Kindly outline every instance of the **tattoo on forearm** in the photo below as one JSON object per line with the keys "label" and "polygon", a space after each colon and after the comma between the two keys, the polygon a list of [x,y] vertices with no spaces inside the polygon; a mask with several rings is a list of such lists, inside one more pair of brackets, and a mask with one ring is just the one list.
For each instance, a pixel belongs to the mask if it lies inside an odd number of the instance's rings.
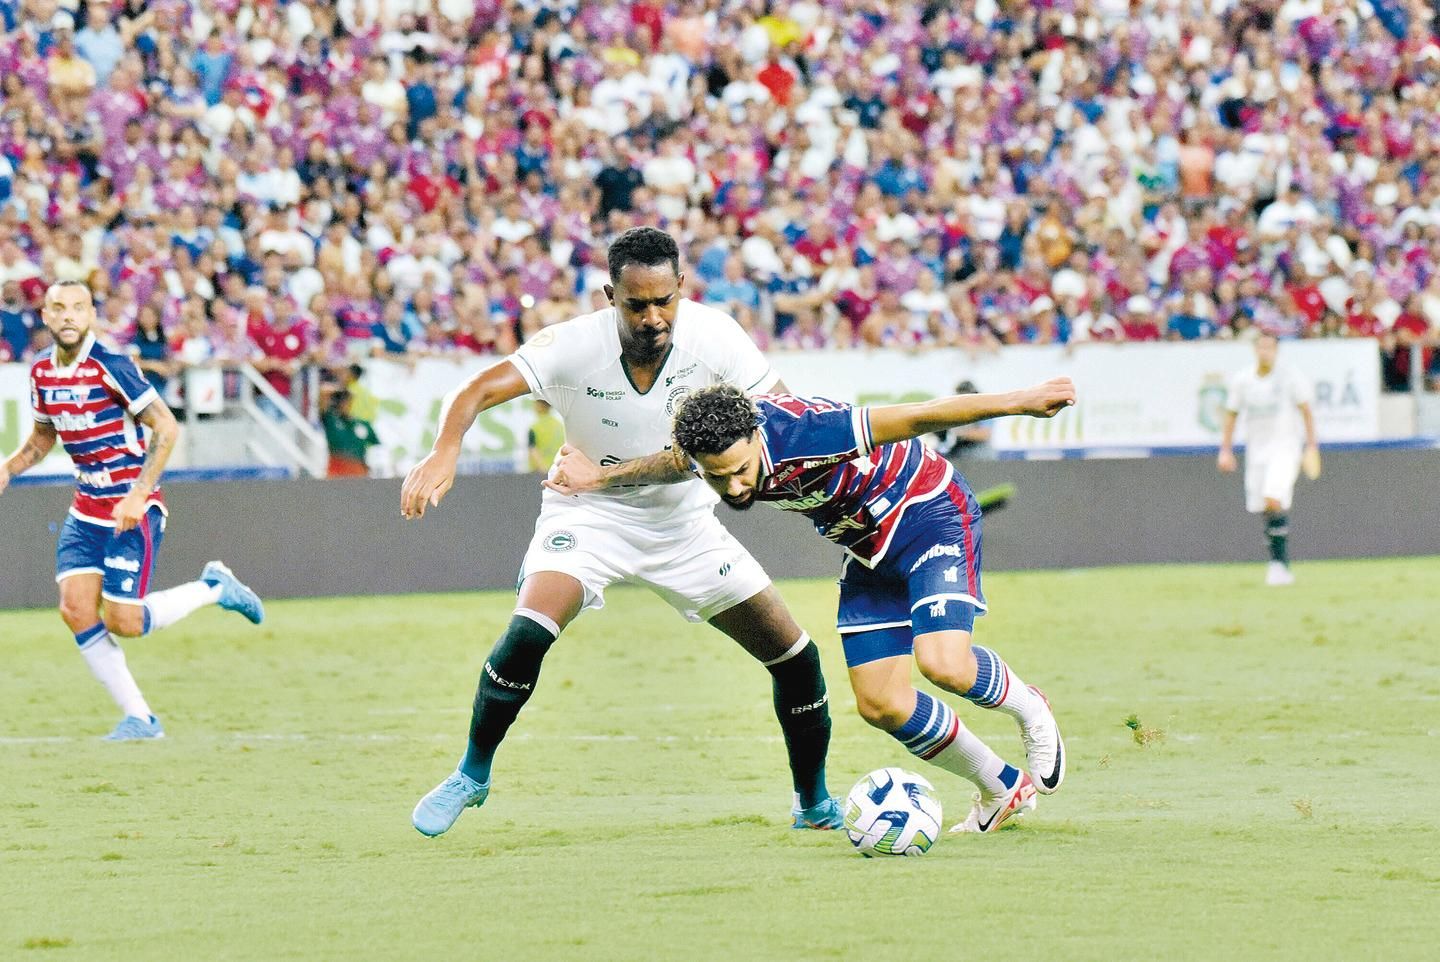
{"label": "tattoo on forearm", "polygon": [[31,435],[19,451],[15,453],[9,461],[8,466],[11,475],[18,475],[43,460],[52,445],[42,443],[36,435]]}
{"label": "tattoo on forearm", "polygon": [[656,454],[634,459],[606,469],[604,476],[608,487],[626,487],[659,484],[668,484],[688,480],[692,475],[682,467],[673,451],[667,450]]}
{"label": "tattoo on forearm", "polygon": [[157,486],[176,439],[174,434],[157,432],[152,435],[142,467],[142,471],[136,481],[136,486],[151,491]]}

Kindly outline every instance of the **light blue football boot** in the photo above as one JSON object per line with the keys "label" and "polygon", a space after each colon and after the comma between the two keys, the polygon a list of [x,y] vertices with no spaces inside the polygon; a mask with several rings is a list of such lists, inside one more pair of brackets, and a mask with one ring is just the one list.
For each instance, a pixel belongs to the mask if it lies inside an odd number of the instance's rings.
{"label": "light blue football boot", "polygon": [[157,739],[166,737],[159,719],[152,715],[147,719],[143,719],[137,716],[127,716],[121,720],[113,730],[102,739],[108,741],[123,741]]}
{"label": "light blue football boot", "polygon": [[490,788],[489,784],[481,784],[457,769],[441,783],[422,798],[412,813],[412,823],[418,832],[429,837],[435,837],[449,830],[466,807],[479,807],[485,802]]}
{"label": "light blue football boot", "polygon": [[844,827],[844,817],[842,808],[838,799],[834,797],[830,797],[808,808],[801,809],[798,804],[798,798],[792,811],[793,823],[792,828],[797,829],[828,830],[837,830]]}
{"label": "light blue football boot", "polygon": [[202,571],[201,580],[211,585],[220,587],[222,593],[217,604],[224,609],[238,612],[255,624],[260,624],[264,618],[264,606],[258,595],[250,588],[238,579],[224,563],[218,560],[209,562]]}

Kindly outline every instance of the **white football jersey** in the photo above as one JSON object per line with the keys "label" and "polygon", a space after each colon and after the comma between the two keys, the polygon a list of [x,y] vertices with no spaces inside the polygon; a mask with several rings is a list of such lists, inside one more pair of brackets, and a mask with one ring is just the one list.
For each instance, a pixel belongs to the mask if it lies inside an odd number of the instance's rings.
{"label": "white football jersey", "polygon": [[[770,389],[778,379],[769,362],[735,320],[723,312],[687,299],[680,302],[671,334],[671,347],[652,387],[642,394],[635,388],[622,361],[616,310],[612,307],[548,327],[527,342],[510,359],[537,398],[548,401],[565,423],[566,441],[599,465],[608,466],[654,453],[670,446],[672,421],[678,403],[689,392],[725,381],[753,394]],[[545,490],[545,505],[561,502],[583,504],[624,523],[667,525],[710,510],[719,500],[706,484],[697,479],[674,484],[618,488],[567,497]]]}
{"label": "white football jersey", "polygon": [[1239,414],[1248,451],[1262,454],[1269,451],[1287,451],[1302,447],[1305,438],[1303,421],[1296,405],[1313,403],[1311,385],[1300,373],[1278,362],[1268,375],[1262,377],[1253,365],[1241,371],[1232,378],[1227,391],[1226,410]]}

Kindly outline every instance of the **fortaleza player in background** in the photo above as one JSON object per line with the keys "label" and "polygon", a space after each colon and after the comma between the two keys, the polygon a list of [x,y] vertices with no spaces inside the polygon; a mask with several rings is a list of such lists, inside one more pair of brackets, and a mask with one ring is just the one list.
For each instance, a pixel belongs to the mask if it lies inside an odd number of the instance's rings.
{"label": "fortaleza player in background", "polygon": [[[699,473],[727,504],[742,510],[758,500],[807,515],[821,534],[845,548],[837,619],[859,712],[868,723],[892,735],[913,754],[973,782],[979,789],[968,817],[951,831],[987,833],[1036,805],[1036,792],[1053,793],[1065,777],[1064,745],[1044,693],[1023,683],[994,651],[971,643],[974,619],[987,608],[981,588],[981,516],[973,492],[951,465],[917,440],[921,435],[1007,414],[1049,417],[1074,403],[1074,386],[1064,377],[1010,394],[953,396],[925,402],[865,408],[816,399],[773,394],[752,399],[728,384],[694,392],[683,404],[674,423],[675,446],[693,459]],[[949,705],[914,688],[911,681],[912,652],[922,674],[938,687],[1018,720],[1030,774],[1010,766],[961,723]]]}
{"label": "fortaleza player in background", "polygon": [[[257,625],[264,617],[261,600],[219,561],[207,564],[199,580],[154,593],[148,591],[167,516],[158,482],[180,432],[173,415],[130,357],[111,352],[97,342],[93,330],[96,314],[89,288],[77,282],[59,282],[48,289],[41,315],[55,343],[32,362],[30,377],[34,426],[25,444],[0,467],[0,492],[19,474],[44,459],[58,440],[75,465],[77,488],[56,547],[60,613],[92,673],[106,688],[125,715],[106,739],[120,741],[163,737],[163,729],[134,681],[122,650],[111,636],[137,637],[168,626],[209,603],[239,612]],[[148,444],[138,424],[152,431]]]}
{"label": "fortaleza player in background", "polygon": [[1289,513],[1297,477],[1303,465],[1309,478],[1318,478],[1321,466],[1311,402],[1312,389],[1308,380],[1289,365],[1277,363],[1278,341],[1272,334],[1261,334],[1255,343],[1256,364],[1235,373],[1228,387],[1217,468],[1223,472],[1234,472],[1237,466],[1233,445],[1237,419],[1244,414],[1246,444],[1244,481],[1247,512],[1263,515],[1270,556],[1265,583],[1274,587],[1293,584],[1288,551]]}
{"label": "fortaleza player in background", "polygon": [[[675,405],[687,392],[728,380],[751,390],[784,389],[765,358],[732,317],[682,297],[684,280],[674,239],[654,228],[633,228],[609,246],[609,308],[544,329],[506,360],[480,372],[446,398],[435,447],[405,478],[401,513],[415,519],[437,504],[453,484],[462,437],[480,412],[528,393],[549,403],[563,419],[568,442],[551,476],[520,575],[519,597],[511,621],[484,663],[474,702],[468,748],[456,771],[420,800],[411,817],[416,830],[433,837],[448,830],[466,807],[481,805],[489,795],[493,754],[537,684],[543,658],[564,629],[583,609],[603,607],[605,589],[621,581],[649,586],[690,621],[706,621],[737,642],[771,674],[774,706],[787,746],[795,796],[792,814],[794,828],[834,829],[844,824],[839,805],[827,792],[824,769],[830,734],[828,700],[817,647],[796,624],[764,570],[714,517],[715,496],[670,453],[654,454],[667,446]],[[564,455],[577,451],[608,467],[609,488],[571,497],[559,491]]]}

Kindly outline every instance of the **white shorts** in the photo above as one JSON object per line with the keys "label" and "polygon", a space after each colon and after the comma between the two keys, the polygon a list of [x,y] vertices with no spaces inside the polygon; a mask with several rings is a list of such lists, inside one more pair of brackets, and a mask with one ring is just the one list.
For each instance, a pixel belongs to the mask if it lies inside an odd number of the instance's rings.
{"label": "white shorts", "polygon": [[520,581],[539,571],[555,571],[575,577],[585,589],[583,609],[604,607],[604,589],[616,583],[640,584],[653,590],[691,622],[703,622],[758,594],[772,582],[759,564],[710,512],[665,531],[617,523],[590,510],[565,507],[540,513],[520,574]]}
{"label": "white shorts", "polygon": [[1279,502],[1282,511],[1291,507],[1295,485],[1300,471],[1301,450],[1293,451],[1261,451],[1252,453],[1247,451],[1245,459],[1245,487],[1247,512],[1263,513],[1267,499]]}

